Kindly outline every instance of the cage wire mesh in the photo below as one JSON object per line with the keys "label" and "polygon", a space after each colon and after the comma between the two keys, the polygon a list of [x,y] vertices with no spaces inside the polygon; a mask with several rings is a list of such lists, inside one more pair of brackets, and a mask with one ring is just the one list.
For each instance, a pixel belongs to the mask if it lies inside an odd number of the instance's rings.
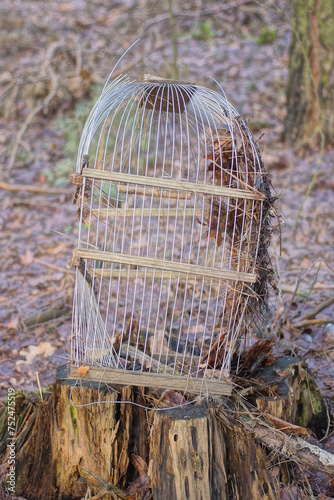
{"label": "cage wire mesh", "polygon": [[270,186],[262,167],[262,162],[257,144],[245,123],[223,94],[204,87],[145,75],[143,79],[133,80],[124,74],[106,86],[87,120],[80,143],[76,171],[70,178],[77,187],[74,197],[79,223],[78,247],[73,254],[76,271],[71,349],[71,363],[76,367],[82,364],[104,368],[104,373],[122,373],[122,381],[131,372],[151,375],[147,385],[155,386],[160,374],[168,381],[167,387],[178,388],[177,380],[198,380],[197,389],[201,390],[204,381],[220,381],[229,373],[233,356],[244,347],[247,337],[266,297],[269,234]]}

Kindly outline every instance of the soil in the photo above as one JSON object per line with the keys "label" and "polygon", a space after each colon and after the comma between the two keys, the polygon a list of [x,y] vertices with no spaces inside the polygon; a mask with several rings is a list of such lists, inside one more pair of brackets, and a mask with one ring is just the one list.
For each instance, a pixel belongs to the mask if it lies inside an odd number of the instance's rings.
{"label": "soil", "polygon": [[[0,58],[0,143],[3,150],[1,180],[12,186],[34,186],[40,189],[39,193],[17,190],[0,189],[1,259],[0,300],[0,380],[1,398],[5,397],[9,387],[30,391],[38,391],[36,371],[43,389],[54,380],[56,367],[67,359],[71,334],[71,315],[74,275],[66,266],[70,264],[77,234],[76,208],[72,203],[73,190],[68,181],[68,174],[75,171],[75,141],[93,102],[117,60],[138,37],[142,39],[126,56],[115,71],[140,76],[146,73],[171,78],[175,76],[168,4],[141,0],[111,2],[75,0],[65,2],[3,1],[1,5]],[[218,1],[198,2],[194,0],[173,5],[177,37],[178,79],[218,88],[212,78],[221,84],[228,98],[246,120],[263,147],[263,158],[278,197],[278,208],[282,214],[281,237],[275,236],[271,248],[279,294],[272,293],[266,333],[277,335],[276,352],[303,357],[314,374],[330,409],[334,409],[334,304],[320,312],[315,318],[325,320],[323,324],[308,326],[298,325],[306,314],[333,296],[334,254],[334,223],[333,194],[334,150],[303,152],[280,141],[285,117],[285,93],[291,32],[290,3],[282,0],[258,2],[244,0],[226,4]],[[298,213],[315,171],[317,176],[312,190]],[[43,189],[59,189],[59,194],[46,194]],[[333,452],[332,437],[323,445]],[[20,131],[25,122],[29,123],[20,140]],[[269,44],[264,33],[272,33]]]}

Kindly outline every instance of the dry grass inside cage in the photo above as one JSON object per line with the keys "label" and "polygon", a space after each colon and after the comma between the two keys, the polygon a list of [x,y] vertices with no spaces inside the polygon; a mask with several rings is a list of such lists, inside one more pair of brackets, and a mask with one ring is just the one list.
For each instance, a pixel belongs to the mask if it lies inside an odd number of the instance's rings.
{"label": "dry grass inside cage", "polygon": [[269,181],[263,170],[259,150],[251,133],[236,111],[221,94],[200,86],[147,77],[142,81],[134,81],[123,75],[107,86],[90,114],[81,139],[76,173],[70,178],[77,187],[74,198],[79,222],[79,241],[75,254],[76,272],[71,359],[74,366],[82,364],[99,367],[112,378],[116,373],[126,382],[131,372],[144,377],[152,387],[164,376],[171,388],[180,383],[185,389],[190,379],[199,393],[204,382],[219,392],[217,383],[229,373],[233,357],[242,348],[267,296],[267,283],[271,270],[267,249],[270,242],[270,210],[272,201]]}

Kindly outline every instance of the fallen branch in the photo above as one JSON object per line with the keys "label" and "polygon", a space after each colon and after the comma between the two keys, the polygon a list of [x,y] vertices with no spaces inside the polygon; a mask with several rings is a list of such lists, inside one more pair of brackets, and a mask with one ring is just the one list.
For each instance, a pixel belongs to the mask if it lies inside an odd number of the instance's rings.
{"label": "fallen branch", "polygon": [[68,315],[71,310],[71,308],[65,304],[61,304],[61,305],[54,308],[50,308],[45,310],[40,313],[35,314],[31,316],[25,320],[23,320],[24,325],[29,328],[30,327],[41,324],[49,322],[61,317]]}
{"label": "fallen branch", "polygon": [[[248,429],[253,431],[257,439],[263,444],[270,449],[289,460],[294,461],[299,463],[309,470],[316,470],[324,472],[331,476],[334,476],[334,455],[322,449],[315,445],[310,444],[303,439],[297,436],[288,436],[282,432],[271,427],[249,411],[239,413],[238,419],[240,423]],[[225,422],[229,418],[221,408],[217,415]]]}
{"label": "fallen branch", "polygon": [[318,470],[326,473],[333,477],[334,473],[334,455],[322,449],[315,445],[308,443],[300,437],[287,436],[271,429],[259,423],[255,423],[253,428],[258,439],[269,448],[274,450],[288,459],[296,461],[302,464],[306,469],[313,470]]}
{"label": "fallen branch", "polygon": [[34,186],[24,185],[12,185],[4,182],[0,182],[0,189],[1,189],[14,192],[23,191],[39,194],[45,194],[70,195],[72,192],[72,190],[65,189],[51,188],[47,188]]}
{"label": "fallen branch", "polygon": [[334,304],[334,296],[320,304],[315,308],[301,318],[300,319],[301,322],[307,320],[314,318],[317,314]]}
{"label": "fallen branch", "polygon": [[79,468],[80,477],[81,475],[86,481],[96,487],[101,487],[101,492],[93,498],[97,500],[108,494],[112,496],[115,499],[121,498],[123,500],[135,500],[134,496],[125,492],[116,486],[111,483],[106,481],[98,475],[90,470],[85,465]]}
{"label": "fallen branch", "polygon": [[295,434],[307,436],[308,432],[306,428],[288,422],[282,419],[270,414],[266,412],[263,412],[263,417],[275,427],[285,434]]}
{"label": "fallen branch", "polygon": [[51,89],[49,93],[40,104],[37,105],[28,115],[21,127],[15,141],[8,163],[8,170],[10,174],[15,162],[19,146],[21,145],[23,136],[35,117],[37,115],[44,109],[42,108],[47,108],[52,99],[55,97],[58,88],[59,82],[58,78],[51,66],[52,57],[56,49],[62,46],[62,42],[55,42],[50,45],[48,51],[47,49],[46,59],[42,69],[46,68],[49,73],[51,81]]}
{"label": "fallen branch", "polygon": [[72,272],[74,271],[52,264],[51,264],[39,258],[34,258],[34,263],[41,265],[50,269],[54,271],[60,272],[64,274],[69,274],[67,273]]}
{"label": "fallen branch", "polygon": [[294,328],[304,328],[310,326],[318,325],[322,325],[330,323],[334,323],[334,318],[330,319],[311,319],[303,321],[302,321],[299,323],[293,325]]}

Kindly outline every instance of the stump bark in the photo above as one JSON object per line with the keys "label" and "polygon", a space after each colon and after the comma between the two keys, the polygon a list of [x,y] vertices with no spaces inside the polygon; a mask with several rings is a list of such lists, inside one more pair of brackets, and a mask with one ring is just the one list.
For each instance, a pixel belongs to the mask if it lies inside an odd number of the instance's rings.
{"label": "stump bark", "polygon": [[[136,498],[208,500],[241,498],[246,500],[255,498],[274,499],[279,497],[277,484],[271,476],[270,461],[256,429],[243,423],[243,418],[237,418],[241,407],[227,399],[199,399],[192,405],[162,411],[146,410],[148,403],[143,387],[112,387],[92,382],[76,382],[66,379],[66,374],[59,371],[48,400],[21,396],[18,407],[18,422],[16,494],[29,500],[78,499],[84,498],[89,487],[92,494],[106,494],[99,498]],[[309,392],[318,394],[303,371],[302,362],[289,362],[277,366],[276,372],[283,374],[279,383],[288,387],[286,397],[288,412],[284,412],[284,405],[257,396],[256,404],[267,412],[274,412],[281,417],[307,414],[301,407],[318,409],[318,420],[308,419],[309,424],[320,426],[323,411],[322,404],[315,405],[315,399],[305,401],[307,391],[296,392],[302,385],[302,380],[307,380]],[[5,416],[3,412],[0,424],[0,450],[4,462],[6,435]],[[274,368],[268,374],[262,373],[262,378],[274,376]]]}

